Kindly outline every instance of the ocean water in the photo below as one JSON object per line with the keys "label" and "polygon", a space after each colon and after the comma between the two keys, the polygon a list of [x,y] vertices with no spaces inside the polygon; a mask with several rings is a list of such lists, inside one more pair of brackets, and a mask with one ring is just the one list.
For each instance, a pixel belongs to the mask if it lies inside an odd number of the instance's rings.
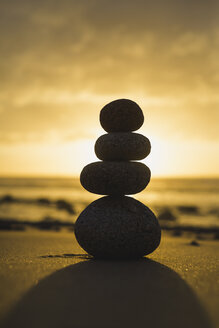
{"label": "ocean water", "polygon": [[[0,178],[0,219],[10,219],[34,221],[42,220],[48,217],[73,223],[81,211],[92,201],[102,196],[92,194],[83,189],[78,179],[74,178]],[[150,183],[146,189],[139,194],[133,196],[154,210],[157,215],[168,209],[175,217],[178,225],[187,225],[213,227],[219,227],[219,179],[210,179],[152,178]],[[64,201],[72,206],[73,211],[69,211],[64,208],[56,205],[58,200]],[[9,199],[4,197],[7,195],[12,197]],[[44,201],[38,201],[43,198]]]}

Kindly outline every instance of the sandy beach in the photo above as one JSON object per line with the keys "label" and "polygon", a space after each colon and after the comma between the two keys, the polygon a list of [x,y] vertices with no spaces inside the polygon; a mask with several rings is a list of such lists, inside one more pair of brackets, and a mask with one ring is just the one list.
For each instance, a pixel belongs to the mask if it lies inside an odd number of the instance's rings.
{"label": "sandy beach", "polygon": [[219,323],[218,306],[218,257],[219,253],[218,242],[206,240],[198,241],[199,245],[191,245],[192,237],[173,237],[164,233],[160,247],[152,254],[146,258],[136,261],[96,261],[88,257],[76,242],[73,232],[46,232],[31,230],[27,232],[0,232],[1,276],[0,287],[1,291],[0,310],[1,327],[128,327],[213,327],[217,328]]}

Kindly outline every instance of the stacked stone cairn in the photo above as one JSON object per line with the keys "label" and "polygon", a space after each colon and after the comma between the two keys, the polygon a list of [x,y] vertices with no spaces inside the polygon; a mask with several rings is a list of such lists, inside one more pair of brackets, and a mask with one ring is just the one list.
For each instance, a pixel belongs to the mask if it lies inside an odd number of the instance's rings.
{"label": "stacked stone cairn", "polygon": [[83,187],[90,192],[106,196],[98,199],[90,204],[79,216],[75,224],[75,233],[77,241],[83,249],[95,258],[106,259],[133,259],[140,258],[152,252],[159,246],[161,235],[160,227],[157,219],[152,211],[145,205],[133,198],[125,196],[141,192],[149,183],[151,174],[149,168],[142,163],[135,161],[145,158],[150,152],[151,148],[150,141],[144,136],[133,132],[140,128],[144,122],[144,118],[142,110],[135,102],[125,99],[120,99],[112,102],[103,107],[100,113],[100,122],[103,128],[107,133],[98,138],[95,145],[95,152],[100,161],[95,162],[85,166],[81,173],[80,180]]}

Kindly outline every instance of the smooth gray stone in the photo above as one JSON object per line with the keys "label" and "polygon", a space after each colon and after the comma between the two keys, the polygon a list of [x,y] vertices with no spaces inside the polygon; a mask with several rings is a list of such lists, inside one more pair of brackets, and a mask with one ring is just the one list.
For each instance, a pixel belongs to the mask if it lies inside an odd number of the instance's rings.
{"label": "smooth gray stone", "polygon": [[140,107],[133,101],[126,99],[119,99],[109,103],[103,107],[100,113],[100,122],[104,130],[108,132],[129,132],[138,130],[142,126],[144,119],[143,113]]}
{"label": "smooth gray stone", "polygon": [[150,170],[147,166],[142,163],[136,162],[113,162],[109,161],[101,162],[102,161],[89,164],[83,168],[80,176],[80,180],[83,187],[87,190],[93,193],[104,195],[129,195],[138,193],[146,187],[150,180],[151,175]]}
{"label": "smooth gray stone", "polygon": [[98,138],[95,144],[95,152],[97,157],[101,160],[111,161],[124,160],[140,160],[144,158],[149,155],[151,149],[151,145],[149,139],[144,136],[140,134],[128,132],[114,133],[105,134]]}
{"label": "smooth gray stone", "polygon": [[78,242],[83,249],[91,255],[97,258],[103,258],[126,259],[139,258],[145,255],[152,253],[159,245],[161,237],[161,230],[158,221],[152,211],[146,206],[140,202],[130,197],[125,196],[116,198],[107,196],[109,197],[103,197],[91,203],[79,216],[75,224],[75,234]]}

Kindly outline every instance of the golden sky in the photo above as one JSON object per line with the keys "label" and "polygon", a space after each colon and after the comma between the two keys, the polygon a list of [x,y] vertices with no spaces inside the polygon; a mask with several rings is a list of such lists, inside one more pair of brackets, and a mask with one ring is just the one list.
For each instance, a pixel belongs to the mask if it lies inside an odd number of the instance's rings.
{"label": "golden sky", "polygon": [[79,174],[83,166],[96,159],[93,148],[96,138],[104,133],[99,123],[99,112],[106,103],[117,98],[128,98],[137,102],[141,107],[145,116],[145,123],[139,131],[150,139],[152,144],[152,152],[144,162],[151,168],[153,176],[213,176],[219,174],[219,59],[219,2],[208,0],[156,0],[152,1],[140,0],[53,0],[0,0],[0,46],[1,50],[0,71],[0,175],[71,175]]}

